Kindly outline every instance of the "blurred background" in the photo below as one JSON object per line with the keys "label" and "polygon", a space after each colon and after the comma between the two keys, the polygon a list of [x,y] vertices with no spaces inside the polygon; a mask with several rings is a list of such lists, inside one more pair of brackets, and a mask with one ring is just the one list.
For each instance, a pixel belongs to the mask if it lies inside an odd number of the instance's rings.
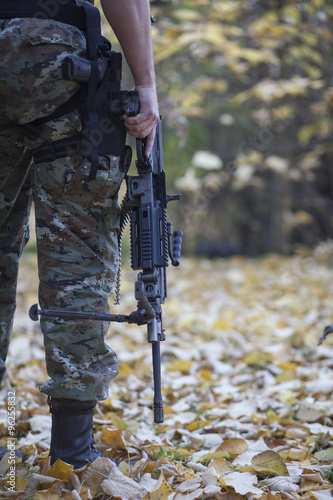
{"label": "blurred background", "polygon": [[[170,219],[184,231],[184,251],[189,255],[226,256],[234,254],[257,255],[269,252],[291,254],[301,245],[312,247],[332,237],[333,221],[333,156],[332,152],[333,124],[332,41],[333,4],[323,0],[151,0],[151,9],[156,21],[152,27],[160,109],[163,119],[164,159],[170,193],[181,192],[183,201],[170,206]],[[114,50],[119,48],[105,22],[103,33],[114,41]],[[124,87],[133,85],[128,72],[125,68]]]}

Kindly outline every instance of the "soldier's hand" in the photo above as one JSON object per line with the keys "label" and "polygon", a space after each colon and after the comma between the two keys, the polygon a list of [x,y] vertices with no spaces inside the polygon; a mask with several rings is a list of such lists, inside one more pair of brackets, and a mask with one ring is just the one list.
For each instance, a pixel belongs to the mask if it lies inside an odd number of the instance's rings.
{"label": "soldier's hand", "polygon": [[124,116],[124,120],[127,133],[132,136],[138,138],[147,138],[145,154],[147,158],[151,152],[155,135],[155,129],[156,125],[159,121],[159,115],[157,99],[155,86],[145,86],[137,85],[135,88],[139,95],[140,106],[140,110],[138,114],[134,116]]}

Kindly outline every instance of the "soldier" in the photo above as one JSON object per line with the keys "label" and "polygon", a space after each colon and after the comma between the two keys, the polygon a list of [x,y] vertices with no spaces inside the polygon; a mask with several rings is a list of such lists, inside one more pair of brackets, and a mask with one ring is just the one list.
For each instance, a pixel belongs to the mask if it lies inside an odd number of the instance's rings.
{"label": "soldier", "polygon": [[[109,154],[99,157],[96,176],[90,177],[91,161],[78,146],[85,124],[79,107],[80,83],[62,78],[61,65],[66,56],[85,57],[88,52],[87,38],[89,15],[83,16],[90,0],[0,0],[0,235],[0,381],[5,374],[5,363],[13,320],[19,260],[24,246],[29,238],[28,219],[33,199],[35,205],[39,280],[39,302],[42,308],[61,308],[99,312],[108,312],[108,299],[112,292],[118,265],[117,237],[119,218],[117,194],[127,168],[122,144]],[[52,415],[51,465],[59,458],[79,468],[101,455],[93,444],[92,423],[94,408],[97,402],[107,398],[109,383],[118,373],[116,354],[105,342],[108,325],[103,322],[76,320],[70,321],[43,318],[41,322],[46,355],[46,365],[49,378],[39,389],[47,395]],[[155,126],[159,119],[156,94],[150,23],[149,0],[100,0],[103,10],[121,45],[131,71],[140,101],[140,112],[134,117],[125,116],[122,123],[128,133],[135,137],[147,137],[146,156],[151,152]]]}

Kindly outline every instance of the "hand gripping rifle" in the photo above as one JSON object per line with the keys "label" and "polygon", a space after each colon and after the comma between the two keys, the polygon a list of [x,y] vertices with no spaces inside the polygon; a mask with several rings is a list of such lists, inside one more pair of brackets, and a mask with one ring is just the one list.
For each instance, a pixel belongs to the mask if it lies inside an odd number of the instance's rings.
{"label": "hand gripping rifle", "polygon": [[[182,231],[173,231],[171,222],[167,222],[167,203],[172,200],[180,200],[180,195],[169,196],[166,191],[166,176],[163,168],[162,151],[161,120],[156,127],[156,134],[152,153],[148,159],[144,156],[145,140],[137,139],[136,143],[137,153],[136,165],[138,174],[133,176],[127,175],[127,192],[122,203],[120,241],[127,221],[130,219],[131,261],[132,270],[140,270],[135,286],[135,297],[137,301],[137,310],[128,315],[105,314],[76,311],[69,311],[45,309],[39,310],[37,303],[31,307],[29,314],[31,319],[37,321],[39,316],[53,317],[67,319],[91,319],[101,321],[125,322],[140,325],[147,325],[148,342],[152,344],[152,353],[154,388],[154,423],[163,423],[163,406],[161,388],[161,370],[160,341],[166,340],[162,322],[162,305],[165,301],[167,294],[166,269],[170,257],[172,265],[179,266],[182,238]],[[116,302],[119,297],[118,290]]]}

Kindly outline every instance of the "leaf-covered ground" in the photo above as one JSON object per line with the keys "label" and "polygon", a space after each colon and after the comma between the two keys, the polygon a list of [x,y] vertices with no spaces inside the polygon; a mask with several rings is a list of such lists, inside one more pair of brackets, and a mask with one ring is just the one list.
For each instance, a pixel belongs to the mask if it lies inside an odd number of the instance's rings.
{"label": "leaf-covered ground", "polygon": [[[290,498],[327,500],[333,496],[333,372],[333,335],[317,348],[323,328],[333,320],[333,248],[330,242],[321,244],[313,253],[302,252],[291,258],[273,255],[257,260],[239,257],[223,260],[183,259],[180,267],[168,270],[169,296],[164,307],[164,318],[167,340],[162,344],[163,362],[162,371],[165,420],[162,425],[154,425],[151,405],[153,396],[150,347],[146,343],[146,328],[113,324],[107,340],[119,356],[120,374],[111,385],[109,399],[97,405],[95,417],[95,438],[100,449],[120,462],[118,470],[108,459],[102,458],[78,471],[60,462],[50,468],[48,454],[51,420],[45,398],[37,389],[45,377],[43,344],[38,325],[28,318],[28,309],[36,300],[37,281],[34,254],[26,253],[22,261],[17,310],[5,384],[0,392],[1,403],[0,414],[1,445],[7,445],[9,437],[7,403],[9,392],[16,391],[16,448],[24,450],[29,462],[15,464],[16,486],[10,489],[11,470],[6,456],[0,463],[0,498],[39,499],[85,499],[184,500],[256,498],[266,500]],[[136,274],[125,269],[121,306],[111,306],[114,312],[130,312],[134,309],[133,286]]]}

